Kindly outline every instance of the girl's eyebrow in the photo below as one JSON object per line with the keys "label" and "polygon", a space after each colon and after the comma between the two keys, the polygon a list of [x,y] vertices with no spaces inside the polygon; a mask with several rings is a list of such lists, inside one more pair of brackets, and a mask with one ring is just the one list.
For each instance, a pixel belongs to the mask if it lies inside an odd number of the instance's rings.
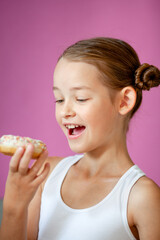
{"label": "girl's eyebrow", "polygon": [[[73,90],[81,90],[86,89],[91,90],[91,88],[87,86],[76,86],[78,87],[73,87],[69,90],[75,91]],[[53,91],[58,90],[60,90],[58,87],[54,86],[53,87]]]}

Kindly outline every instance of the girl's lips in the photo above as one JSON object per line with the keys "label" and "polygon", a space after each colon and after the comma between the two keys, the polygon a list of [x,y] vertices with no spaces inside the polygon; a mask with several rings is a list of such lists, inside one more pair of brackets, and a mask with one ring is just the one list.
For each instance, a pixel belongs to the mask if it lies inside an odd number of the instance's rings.
{"label": "girl's lips", "polygon": [[85,127],[81,125],[82,126],[78,125],[75,125],[74,128],[72,124],[72,127],[67,127],[66,125],[67,131],[67,137],[70,139],[75,139],[81,136],[85,129]]}

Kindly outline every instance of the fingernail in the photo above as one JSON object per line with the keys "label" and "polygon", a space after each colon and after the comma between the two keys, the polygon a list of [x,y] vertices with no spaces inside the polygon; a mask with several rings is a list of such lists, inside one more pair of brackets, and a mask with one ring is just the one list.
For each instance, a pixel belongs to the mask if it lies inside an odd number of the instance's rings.
{"label": "fingernail", "polygon": [[18,147],[17,151],[20,152],[24,151],[23,150],[23,147]]}
{"label": "fingernail", "polygon": [[48,150],[45,150],[44,152],[47,156],[48,154]]}
{"label": "fingernail", "polygon": [[31,149],[33,149],[33,145],[32,144],[28,144],[27,148],[30,150]]}

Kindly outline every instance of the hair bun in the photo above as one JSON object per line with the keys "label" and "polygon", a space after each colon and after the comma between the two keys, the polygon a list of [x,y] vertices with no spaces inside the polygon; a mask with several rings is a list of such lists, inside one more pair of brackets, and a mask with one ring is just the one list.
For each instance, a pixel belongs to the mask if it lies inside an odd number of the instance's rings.
{"label": "hair bun", "polygon": [[152,65],[150,65],[146,63],[145,63],[141,65],[140,65],[136,71],[135,72],[135,85],[138,89],[145,90],[150,90],[150,88],[158,86],[160,83],[160,73],[159,69]]}

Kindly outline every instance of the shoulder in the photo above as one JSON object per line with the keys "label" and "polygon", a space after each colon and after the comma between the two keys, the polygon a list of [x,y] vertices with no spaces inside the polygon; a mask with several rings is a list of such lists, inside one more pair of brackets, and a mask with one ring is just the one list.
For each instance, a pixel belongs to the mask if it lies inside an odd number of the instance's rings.
{"label": "shoulder", "polygon": [[63,157],[51,156],[53,157],[48,157],[45,161],[45,163],[49,163],[50,167],[50,172],[54,169],[59,162],[63,159]]}
{"label": "shoulder", "polygon": [[[129,198],[129,209],[132,217],[133,223],[133,225],[137,226],[138,229],[141,235],[141,236],[145,236],[144,239],[149,239],[147,235],[152,233],[153,235],[152,234],[153,237],[155,233],[155,237],[158,236],[159,232],[160,218],[159,211],[160,213],[160,189],[158,185],[152,180],[144,176],[143,175],[136,183],[133,187]],[[155,238],[149,238],[152,239],[157,239]],[[148,230],[146,228],[147,226]],[[150,231],[150,233],[147,232]]]}
{"label": "shoulder", "polygon": [[158,185],[151,179],[145,176],[144,176],[140,178],[133,187],[132,191],[131,192],[131,199],[133,199],[135,203],[139,205],[143,204],[143,205],[149,200],[150,200],[148,204],[151,203],[149,204],[153,203],[152,204],[160,200],[160,189]]}

